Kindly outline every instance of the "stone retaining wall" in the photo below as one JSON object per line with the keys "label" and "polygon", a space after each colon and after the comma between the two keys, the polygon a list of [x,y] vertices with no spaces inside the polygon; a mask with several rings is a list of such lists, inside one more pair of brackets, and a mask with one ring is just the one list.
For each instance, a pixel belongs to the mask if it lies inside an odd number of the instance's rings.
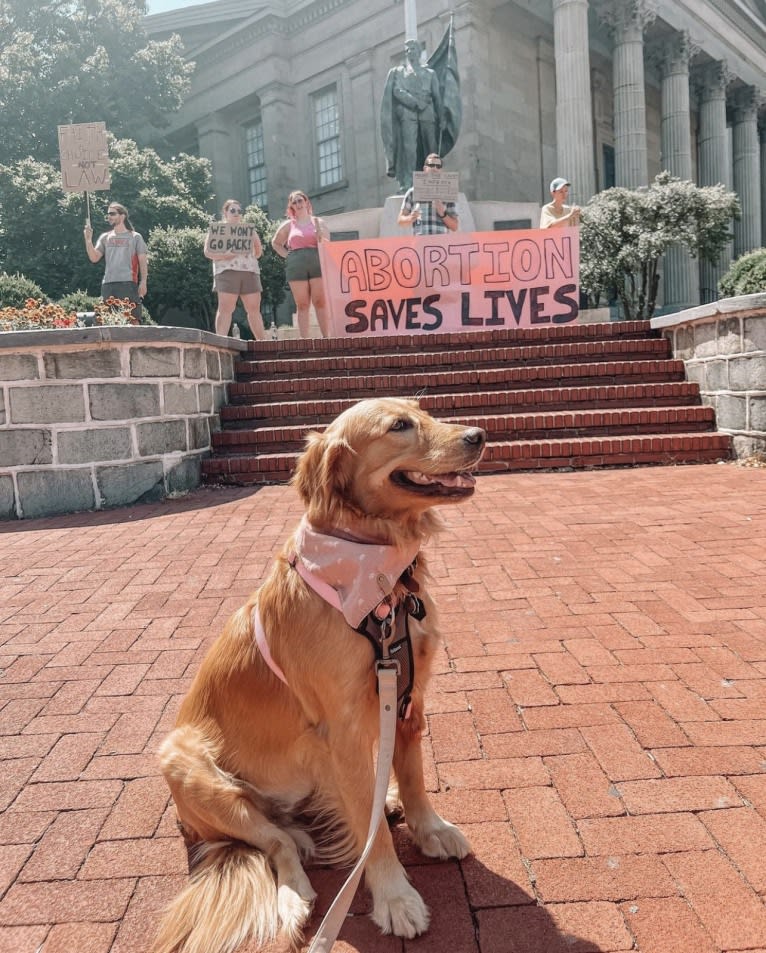
{"label": "stone retaining wall", "polygon": [[37,517],[160,499],[200,484],[200,459],[210,453],[211,431],[219,428],[218,411],[227,398],[227,384],[234,379],[234,359],[247,345],[243,342],[192,329],[158,327],[102,327],[96,328],[0,333],[0,519]]}
{"label": "stone retaining wall", "polygon": [[675,357],[685,360],[688,379],[699,384],[703,402],[715,409],[718,430],[732,434],[735,455],[742,458],[766,450],[766,293],[722,300],[673,314],[652,319],[651,324],[669,338]]}

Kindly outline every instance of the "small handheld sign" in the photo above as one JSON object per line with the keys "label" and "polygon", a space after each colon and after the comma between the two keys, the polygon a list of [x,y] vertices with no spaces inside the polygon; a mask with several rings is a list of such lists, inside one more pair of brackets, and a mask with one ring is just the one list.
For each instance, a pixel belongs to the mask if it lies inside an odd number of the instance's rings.
{"label": "small handheld sign", "polygon": [[93,122],[57,126],[62,179],[62,187],[65,192],[82,191],[86,193],[86,222],[90,226],[90,212],[89,195],[90,191],[107,190],[111,188],[107,135],[105,122]]}
{"label": "small handheld sign", "polygon": [[215,221],[210,224],[208,232],[207,246],[210,252],[228,254],[248,254],[252,253],[254,238],[257,232],[255,225],[246,223],[236,224]]}
{"label": "small handheld sign", "polygon": [[93,122],[58,126],[58,134],[62,179],[62,187],[64,191],[85,191],[108,190],[111,186],[109,167],[108,144],[105,122]]}
{"label": "small handheld sign", "polygon": [[416,202],[440,200],[444,202],[457,202],[459,191],[459,172],[413,172],[413,197]]}

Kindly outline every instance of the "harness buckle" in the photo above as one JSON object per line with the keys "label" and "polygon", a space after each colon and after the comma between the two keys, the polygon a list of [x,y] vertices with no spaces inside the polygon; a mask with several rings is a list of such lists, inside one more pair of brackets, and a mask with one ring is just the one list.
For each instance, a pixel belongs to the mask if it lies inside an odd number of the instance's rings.
{"label": "harness buckle", "polygon": [[395,625],[396,619],[396,614],[395,607],[391,604],[390,612],[386,618],[380,620],[380,641],[382,656],[385,661],[389,658],[389,647],[396,635]]}
{"label": "harness buckle", "polygon": [[376,674],[382,670],[391,670],[396,672],[397,680],[401,675],[401,665],[398,659],[388,657],[390,658],[377,659],[375,663],[375,670]]}

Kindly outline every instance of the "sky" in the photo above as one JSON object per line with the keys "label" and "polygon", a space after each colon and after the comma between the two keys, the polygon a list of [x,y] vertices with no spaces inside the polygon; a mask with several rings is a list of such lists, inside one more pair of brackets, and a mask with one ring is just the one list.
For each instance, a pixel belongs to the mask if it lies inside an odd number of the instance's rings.
{"label": "sky", "polygon": [[195,5],[204,2],[209,2],[209,0],[148,0],[148,13],[153,14],[162,13]]}

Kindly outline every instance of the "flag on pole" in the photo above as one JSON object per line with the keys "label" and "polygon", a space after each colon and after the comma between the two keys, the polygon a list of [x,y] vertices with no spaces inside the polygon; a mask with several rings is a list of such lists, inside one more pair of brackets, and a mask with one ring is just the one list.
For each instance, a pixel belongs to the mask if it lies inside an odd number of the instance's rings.
{"label": "flag on pole", "polygon": [[428,61],[427,66],[435,71],[439,81],[442,107],[439,119],[439,154],[444,158],[453,148],[459,135],[462,113],[462,105],[460,95],[460,85],[453,25],[453,20],[451,17],[448,28],[438,46]]}

